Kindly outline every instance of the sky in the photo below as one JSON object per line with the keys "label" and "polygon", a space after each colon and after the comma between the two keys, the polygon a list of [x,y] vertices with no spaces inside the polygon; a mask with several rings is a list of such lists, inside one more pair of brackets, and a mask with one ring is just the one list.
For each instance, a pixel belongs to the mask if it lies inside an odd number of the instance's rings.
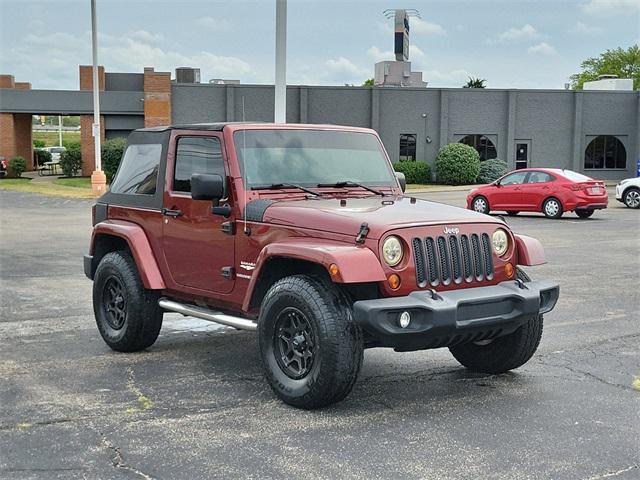
{"label": "sky", "polygon": [[[352,1],[288,0],[287,83],[292,84],[321,85],[359,84],[373,76],[374,62],[393,59],[393,21],[383,17],[384,9],[416,8],[422,18],[411,18],[410,55],[413,70],[423,71],[429,87],[460,87],[471,77],[485,78],[488,88],[535,88],[562,89],[572,73],[577,73],[581,62],[606,50],[640,43],[640,0],[602,0],[472,1],[358,0]],[[273,83],[275,46],[275,0],[244,1],[192,0],[98,0],[99,62],[110,72],[142,72],[145,66],[153,66],[158,71],[171,71],[180,66],[200,67],[203,83],[212,78],[240,79],[242,83]],[[17,81],[31,81],[33,88],[74,90],[79,88],[78,64],[91,64],[90,21],[90,0],[0,0],[0,73],[14,75]]]}

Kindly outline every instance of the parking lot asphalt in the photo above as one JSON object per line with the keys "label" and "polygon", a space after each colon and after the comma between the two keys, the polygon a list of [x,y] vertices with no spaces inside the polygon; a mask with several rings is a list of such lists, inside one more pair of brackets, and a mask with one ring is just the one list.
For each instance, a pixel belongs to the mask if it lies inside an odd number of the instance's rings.
{"label": "parking lot asphalt", "polygon": [[[549,263],[526,270],[534,278],[552,278],[561,284],[561,298],[555,310],[546,316],[542,344],[531,362],[513,372],[497,376],[468,373],[445,349],[408,353],[379,349],[366,350],[362,373],[349,398],[330,408],[311,412],[292,409],[276,400],[262,377],[254,335],[167,314],[159,340],[145,352],[129,354],[114,353],[102,342],[93,319],[90,282],[82,274],[82,255],[89,245],[91,202],[50,198],[0,190],[0,479],[135,478],[181,479],[246,478],[605,479],[640,479],[640,288],[640,214],[612,201],[609,208],[584,221],[569,213],[560,220],[549,220],[539,215],[520,215],[506,220],[516,232],[536,237],[544,243]],[[465,192],[438,192],[419,196],[463,206]]]}

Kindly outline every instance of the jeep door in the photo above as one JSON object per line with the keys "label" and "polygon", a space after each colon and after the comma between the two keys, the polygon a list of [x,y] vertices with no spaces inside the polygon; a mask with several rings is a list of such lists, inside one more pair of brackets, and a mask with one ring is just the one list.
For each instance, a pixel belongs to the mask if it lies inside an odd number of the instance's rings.
{"label": "jeep door", "polygon": [[520,210],[522,202],[522,185],[525,181],[529,171],[517,171],[502,178],[499,185],[493,191],[489,200],[490,205],[492,210]]}
{"label": "jeep door", "polygon": [[[181,133],[177,131],[173,135],[167,160],[166,185],[163,204],[163,244],[167,270],[177,289],[189,291],[196,290],[219,293],[229,293],[233,288],[234,284],[233,275],[227,275],[234,263],[234,237],[222,231],[223,224],[231,219],[211,213],[211,200],[192,200],[190,178],[193,173],[219,174],[226,180],[224,151],[220,132]],[[221,203],[230,203],[224,198]]]}

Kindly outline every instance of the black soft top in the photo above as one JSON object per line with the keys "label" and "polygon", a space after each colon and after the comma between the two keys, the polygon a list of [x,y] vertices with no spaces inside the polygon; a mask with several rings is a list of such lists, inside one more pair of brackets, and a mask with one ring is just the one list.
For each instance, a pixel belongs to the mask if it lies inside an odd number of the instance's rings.
{"label": "black soft top", "polygon": [[168,131],[176,129],[185,130],[221,131],[228,125],[237,125],[239,124],[254,125],[258,123],[267,123],[265,122],[218,122],[214,123],[204,123],[182,124],[144,128],[135,130],[137,132],[159,132]]}

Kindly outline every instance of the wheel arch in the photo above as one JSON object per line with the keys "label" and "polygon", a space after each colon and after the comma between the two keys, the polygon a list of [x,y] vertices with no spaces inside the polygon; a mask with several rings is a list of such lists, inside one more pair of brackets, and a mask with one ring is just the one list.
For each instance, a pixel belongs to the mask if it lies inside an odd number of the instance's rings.
{"label": "wheel arch", "polygon": [[149,242],[143,229],[138,225],[130,222],[120,221],[105,221],[96,224],[92,235],[90,251],[91,259],[91,279],[94,274],[101,259],[108,253],[115,251],[127,251],[133,258],[144,287],[151,290],[160,290],[165,288],[165,284]]}
{"label": "wheel arch", "polygon": [[[267,245],[259,255],[244,298],[242,309],[248,311],[259,306],[267,291],[274,282],[287,276],[298,274],[306,274],[322,277],[349,290],[357,286],[374,284],[387,279],[376,255],[368,248],[331,241],[327,241],[308,239],[291,239]],[[331,266],[337,267],[337,272],[329,274]]]}

